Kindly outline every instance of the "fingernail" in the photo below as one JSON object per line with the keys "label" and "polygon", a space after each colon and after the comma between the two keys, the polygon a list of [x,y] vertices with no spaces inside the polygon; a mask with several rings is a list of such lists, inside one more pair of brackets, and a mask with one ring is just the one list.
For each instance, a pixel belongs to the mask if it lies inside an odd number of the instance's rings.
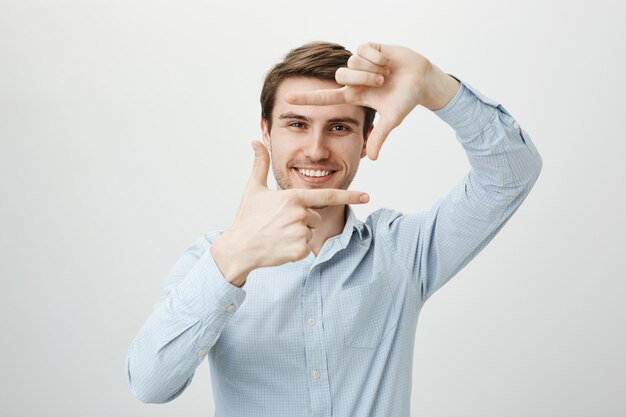
{"label": "fingernail", "polygon": [[379,75],[375,77],[375,83],[379,85],[383,83],[384,79],[384,77],[380,75]]}
{"label": "fingernail", "polygon": [[360,201],[361,203],[365,203],[369,202],[369,195],[367,194],[362,194],[360,197]]}

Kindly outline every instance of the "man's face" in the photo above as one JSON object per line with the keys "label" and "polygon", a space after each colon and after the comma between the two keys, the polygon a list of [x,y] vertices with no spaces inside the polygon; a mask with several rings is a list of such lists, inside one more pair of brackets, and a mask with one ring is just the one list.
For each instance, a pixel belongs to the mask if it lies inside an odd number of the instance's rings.
{"label": "man's face", "polygon": [[305,77],[293,77],[283,81],[279,86],[273,111],[271,132],[263,119],[261,123],[265,144],[270,148],[273,172],[280,189],[301,188],[326,188],[347,189],[355,176],[360,159],[365,155],[365,142],[363,134],[363,126],[365,115],[363,107],[345,104],[324,106],[306,106],[289,104],[284,99],[285,93],[324,89],[333,89],[342,87],[334,81]]}

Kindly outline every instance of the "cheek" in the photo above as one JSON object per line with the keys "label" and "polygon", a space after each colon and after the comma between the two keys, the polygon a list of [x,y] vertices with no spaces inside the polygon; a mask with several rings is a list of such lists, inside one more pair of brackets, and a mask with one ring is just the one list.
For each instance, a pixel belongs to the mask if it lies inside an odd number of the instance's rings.
{"label": "cheek", "polygon": [[297,154],[297,149],[293,146],[288,146],[283,143],[279,141],[272,141],[271,148],[271,156],[272,164],[276,167],[280,168],[286,165],[292,160],[296,158]]}
{"label": "cheek", "polygon": [[270,140],[272,147],[283,152],[287,152],[297,146],[298,142],[295,138],[282,130],[274,127],[274,133],[272,133]]}
{"label": "cheek", "polygon": [[342,155],[344,160],[349,161],[350,164],[359,163],[357,162],[361,159],[361,155],[363,147],[363,142],[359,141],[346,142],[342,144],[341,148],[337,150],[341,156]]}

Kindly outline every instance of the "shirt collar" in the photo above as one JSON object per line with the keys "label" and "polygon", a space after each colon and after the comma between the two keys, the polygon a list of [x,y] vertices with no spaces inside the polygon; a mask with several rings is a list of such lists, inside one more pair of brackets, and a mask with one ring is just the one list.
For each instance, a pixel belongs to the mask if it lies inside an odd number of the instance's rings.
{"label": "shirt collar", "polygon": [[363,240],[365,235],[364,231],[365,227],[365,224],[357,218],[353,210],[350,205],[346,205],[345,214],[346,219],[344,228],[340,236],[339,240],[341,244],[342,248],[346,248],[349,243],[352,236],[354,230],[356,229],[359,239]]}
{"label": "shirt collar", "polygon": [[369,238],[370,234],[366,224],[357,219],[353,211],[349,205],[346,205],[344,214],[345,216],[345,224],[342,233],[331,238],[327,241],[328,245],[324,244],[322,250],[316,258],[311,267],[311,268],[332,258],[337,252],[346,248],[350,244],[355,228],[357,231],[358,238],[357,243],[365,242]]}

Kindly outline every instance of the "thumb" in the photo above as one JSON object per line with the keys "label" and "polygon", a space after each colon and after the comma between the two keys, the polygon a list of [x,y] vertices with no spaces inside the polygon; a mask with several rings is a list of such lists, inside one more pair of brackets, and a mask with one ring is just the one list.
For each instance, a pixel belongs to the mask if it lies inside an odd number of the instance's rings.
{"label": "thumb", "polygon": [[369,135],[367,141],[367,155],[372,161],[377,159],[381,148],[383,144],[392,130],[399,125],[399,122],[382,116]]}
{"label": "thumb", "polygon": [[267,188],[267,180],[269,169],[270,159],[268,151],[262,143],[256,140],[251,142],[253,148],[255,153],[254,161],[251,175],[248,184],[249,185],[259,186]]}

